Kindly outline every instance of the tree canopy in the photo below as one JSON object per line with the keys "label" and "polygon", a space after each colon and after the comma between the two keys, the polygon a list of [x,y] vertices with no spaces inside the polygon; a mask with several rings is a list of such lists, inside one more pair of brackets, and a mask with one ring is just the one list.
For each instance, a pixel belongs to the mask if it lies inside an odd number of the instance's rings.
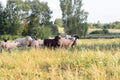
{"label": "tree canopy", "polygon": [[60,5],[62,13],[62,19],[57,18],[54,22],[54,24],[51,20],[50,21],[52,12],[50,9],[47,2],[40,2],[40,0],[7,0],[7,3],[5,8],[4,9],[0,3],[0,35],[8,34],[13,35],[21,35],[19,36],[33,35],[44,38],[53,35],[58,35],[58,26],[59,28],[61,27],[63,28],[64,26],[65,33],[70,34],[77,34],[81,36],[85,36],[87,31],[87,19],[88,13],[83,10],[82,7],[82,0],[58,0],[60,1]]}
{"label": "tree canopy", "polygon": [[83,10],[82,7],[82,0],[60,0],[60,6],[62,11],[62,15],[63,25],[65,29],[65,32],[68,34],[77,34],[81,36],[83,35],[84,37],[87,32],[87,28],[88,30],[87,25],[87,19],[88,13]]}
{"label": "tree canopy", "polygon": [[41,27],[45,28],[45,30],[49,30],[50,32],[50,29],[46,29],[47,28],[51,28],[49,27],[53,26],[52,22],[50,21],[52,12],[49,7],[47,2],[41,2],[38,0],[23,0],[25,1],[21,0],[7,0],[7,3],[5,8],[2,7],[0,3],[0,7],[0,33],[1,35],[5,34],[18,35],[34,35],[38,36],[39,32],[40,33],[42,34],[39,29],[43,29],[39,27]]}

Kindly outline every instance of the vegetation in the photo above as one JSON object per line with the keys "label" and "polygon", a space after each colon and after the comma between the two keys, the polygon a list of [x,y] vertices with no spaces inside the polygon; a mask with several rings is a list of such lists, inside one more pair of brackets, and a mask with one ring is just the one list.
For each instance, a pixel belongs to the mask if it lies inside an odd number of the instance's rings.
{"label": "vegetation", "polygon": [[96,22],[98,23],[88,23],[89,30],[90,29],[120,29],[120,21],[116,21],[111,23],[100,23],[100,21]]}
{"label": "vegetation", "polygon": [[16,80],[20,79],[39,80],[119,80],[120,78],[120,55],[119,51],[120,53],[119,47],[120,49],[120,43],[119,39],[90,39],[92,40],[86,39],[82,39],[84,40],[79,40],[78,43],[77,47],[74,49],[59,49],[53,50],[47,49],[33,50],[35,49],[30,50],[18,51],[14,51],[10,53],[4,52],[0,54],[0,79],[3,80]]}
{"label": "vegetation", "polygon": [[[46,48],[42,48],[37,50],[29,48],[23,49],[14,50],[10,53],[7,52],[3,50],[3,51],[0,55],[0,80],[119,80],[120,78],[120,40],[118,39],[80,39],[79,41],[78,39],[78,45],[73,48],[65,49],[59,49],[51,50]],[[120,22],[116,22],[105,24],[100,23],[100,20],[96,23],[91,23],[87,24],[87,19],[88,13],[83,10],[82,7],[82,0],[60,0],[60,5],[62,12],[62,19],[56,19],[54,23],[50,21],[52,12],[49,7],[47,2],[41,2],[38,0],[7,0],[7,4],[5,8],[1,6],[1,2],[0,5],[0,39],[6,38],[13,39],[17,38],[18,37],[29,35],[33,36],[33,35],[38,37],[42,39],[49,37],[47,36],[57,35],[61,32],[64,34],[63,30],[65,30],[65,33],[70,34],[77,34],[84,37],[86,36],[88,28],[91,29],[100,29],[102,30],[92,31],[91,34],[98,35],[98,38],[102,35],[106,36],[110,35],[110,37],[115,37],[113,36],[115,35],[111,36],[111,31],[107,30],[108,29],[120,29]],[[120,37],[118,34],[117,37],[119,36]],[[119,30],[118,33],[119,35]]]}
{"label": "vegetation", "polygon": [[120,38],[120,30],[118,29],[88,29],[88,30],[87,34],[85,38],[110,38],[108,39],[113,38]]}
{"label": "vegetation", "polygon": [[93,31],[90,33],[88,34],[109,34],[109,31],[106,29],[102,29],[104,30],[97,30]]}
{"label": "vegetation", "polygon": [[63,27],[65,28],[65,32],[68,34],[78,34],[79,36],[83,36],[81,35],[85,36],[87,32],[88,26],[87,28],[87,24],[86,20],[87,22],[87,17],[88,13],[84,11],[81,7],[82,7],[82,0],[60,0],[60,5],[62,13]]}
{"label": "vegetation", "polygon": [[[52,30],[53,23],[50,20],[52,12],[49,8],[48,4],[45,2],[41,2],[38,0],[31,0],[33,1],[29,0],[7,0],[7,3],[5,8],[2,7],[0,3],[0,35],[9,35],[7,34],[14,36],[12,35],[24,36],[29,35],[33,35],[38,37],[42,37],[38,34],[41,33],[39,34],[44,34],[48,31],[45,31],[46,30],[48,30],[49,34],[48,36],[47,34],[47,38],[49,35],[50,37],[52,33],[53,32],[49,30]],[[45,32],[40,32],[41,27],[44,27],[44,30]],[[48,29],[49,27],[51,29]],[[45,37],[43,38],[46,38],[46,35]]]}
{"label": "vegetation", "polygon": [[[44,26],[44,29],[48,30],[48,32],[50,32],[50,35],[46,36],[58,35],[59,33],[63,33],[63,31],[61,32],[59,32],[58,28],[63,26],[65,31],[65,33],[70,34],[77,34],[81,36],[83,35],[84,36],[86,35],[88,27],[87,26],[87,17],[88,13],[84,11],[81,7],[82,7],[82,0],[60,0],[61,5],[60,5],[62,12],[62,19],[57,18],[54,22],[50,21],[52,12],[49,7],[47,2],[41,2],[38,0],[7,0],[7,2],[6,7],[2,7],[0,3],[0,35],[9,35],[7,34],[13,35],[17,35],[21,36],[32,35],[32,36],[34,35],[41,38],[41,36],[38,34],[45,34],[46,32],[47,31],[41,33],[39,29],[43,28]],[[47,36],[43,37],[42,38],[47,38],[45,37]],[[49,31],[50,28],[51,31]]]}

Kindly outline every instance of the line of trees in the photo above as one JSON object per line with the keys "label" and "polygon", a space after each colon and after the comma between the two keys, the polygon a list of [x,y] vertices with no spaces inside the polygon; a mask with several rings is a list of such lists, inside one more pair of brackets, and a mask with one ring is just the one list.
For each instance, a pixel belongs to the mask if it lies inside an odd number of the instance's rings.
{"label": "line of trees", "polygon": [[[50,20],[52,12],[49,8],[47,3],[45,2],[41,2],[38,0],[23,0],[25,1],[21,0],[7,0],[7,3],[5,8],[2,7],[0,3],[0,34],[2,35],[6,34],[15,35],[24,35],[22,36],[29,35],[36,35],[42,37],[46,37],[50,35],[51,35],[52,31],[51,33],[52,22]],[[51,34],[46,34],[46,32],[50,33]]]}
{"label": "line of trees", "polygon": [[60,0],[60,5],[62,12],[62,16],[63,16],[61,20],[57,19],[59,20],[56,19],[54,23],[51,20],[50,22],[52,12],[49,7],[47,2],[41,2],[38,0],[7,0],[6,8],[2,7],[2,4],[0,4],[0,35],[8,34],[13,35],[19,35],[21,36],[32,35],[30,36],[35,35],[41,38],[45,38],[49,36],[59,34],[57,26],[63,26],[65,30],[65,33],[70,34],[77,34],[81,36],[83,35],[85,36],[87,32],[88,27],[87,26],[87,17],[88,13],[84,11],[81,7],[82,7],[82,0]]}
{"label": "line of trees", "polygon": [[96,22],[98,23],[88,23],[88,27],[91,29],[120,29],[120,21],[116,21],[111,23],[100,23],[100,21]]}

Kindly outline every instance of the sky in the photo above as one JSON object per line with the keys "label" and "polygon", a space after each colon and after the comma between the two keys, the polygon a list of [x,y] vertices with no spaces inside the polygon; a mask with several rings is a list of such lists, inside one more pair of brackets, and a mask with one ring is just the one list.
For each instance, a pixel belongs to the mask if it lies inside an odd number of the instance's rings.
{"label": "sky", "polygon": [[[120,21],[120,0],[81,0],[83,1],[83,5],[82,8],[89,13],[88,18],[88,22],[97,23],[99,21],[102,23],[109,23],[117,21]],[[53,22],[56,18],[60,18],[63,16],[61,15],[62,13],[59,6],[59,0],[39,0],[42,1],[47,1],[48,3],[48,5],[53,12],[52,17]],[[6,1],[7,0],[0,0],[0,2],[4,3],[3,4],[4,6]]]}

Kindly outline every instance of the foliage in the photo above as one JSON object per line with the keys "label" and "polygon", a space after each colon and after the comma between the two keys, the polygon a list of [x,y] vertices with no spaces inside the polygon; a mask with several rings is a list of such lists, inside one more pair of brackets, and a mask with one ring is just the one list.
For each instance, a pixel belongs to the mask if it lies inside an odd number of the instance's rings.
{"label": "foliage", "polygon": [[119,29],[120,29],[120,22],[119,21],[115,21],[117,22],[114,22],[110,24],[110,28]]}
{"label": "foliage", "polygon": [[63,23],[61,19],[60,18],[56,18],[54,24],[58,26],[58,27],[62,27],[63,25]]}
{"label": "foliage", "polygon": [[32,12],[27,20],[29,22],[28,25],[28,35],[34,35],[38,36],[36,34],[39,32],[36,32],[39,26],[49,26],[47,25],[51,26],[52,25],[50,21],[49,21],[51,17],[50,14],[52,13],[49,8],[47,4],[48,3],[39,2],[39,0],[34,0],[30,2],[31,4],[31,6]]}
{"label": "foliage", "polygon": [[92,24],[94,23],[89,23],[87,24],[89,29],[96,29],[96,27]]}
{"label": "foliage", "polygon": [[52,35],[52,33],[51,28],[42,26],[43,27],[39,27],[35,30],[37,30],[37,35],[36,36],[42,39],[48,38],[48,37]]}
{"label": "foliage", "polygon": [[3,8],[0,4],[0,34],[2,35],[6,34],[17,35],[21,36],[22,34],[23,36],[30,35],[36,35],[35,31],[33,30],[35,30],[40,26],[49,26],[49,28],[52,24],[53,25],[51,21],[50,20],[52,12],[49,8],[47,3],[45,2],[41,2],[38,0],[31,0],[33,1],[29,0],[7,0],[7,3],[5,8]]}
{"label": "foliage", "polygon": [[0,39],[2,42],[4,37],[4,39],[13,40],[17,38],[22,37],[22,36],[17,35],[11,36],[13,35],[0,35]]}
{"label": "foliage", "polygon": [[1,5],[0,3],[0,34],[3,35],[4,34],[8,34],[9,30],[9,26],[10,28],[9,24],[10,25],[9,19],[8,21],[7,17],[7,11],[5,10],[4,9]]}
{"label": "foliage", "polygon": [[82,10],[81,6],[82,8],[82,0],[60,0],[60,6],[62,11],[62,15],[63,25],[65,29],[65,32],[68,34],[77,34],[81,36],[83,35],[84,37],[86,35],[87,29],[88,29],[86,23],[87,25],[86,20],[87,22],[87,17],[88,13],[83,10]]}
{"label": "foliage", "polygon": [[7,15],[7,20],[9,21],[9,25],[7,26],[9,26],[9,30],[8,34],[10,34],[14,35],[18,34],[19,31],[18,31],[20,28],[20,24],[21,26],[20,21],[21,17],[21,13],[22,7],[21,9],[22,5],[22,0],[8,0],[7,3],[6,7]]}
{"label": "foliage", "polygon": [[102,29],[104,30],[99,30],[93,31],[89,34],[109,34],[109,31],[106,29]]}
{"label": "foliage", "polygon": [[59,33],[58,28],[59,27],[55,24],[51,26],[52,34],[53,35],[58,35]]}
{"label": "foliage", "polygon": [[100,21],[96,22],[98,23],[88,23],[88,25],[91,30],[92,28],[96,29],[94,28],[99,29],[120,29],[120,22],[118,21],[117,21],[110,23],[100,23]]}
{"label": "foliage", "polygon": [[58,35],[65,34],[63,32],[65,31],[61,29],[64,29],[62,19],[58,18],[56,18],[54,22],[54,25],[52,26],[53,30],[52,28],[53,32],[54,35]]}

